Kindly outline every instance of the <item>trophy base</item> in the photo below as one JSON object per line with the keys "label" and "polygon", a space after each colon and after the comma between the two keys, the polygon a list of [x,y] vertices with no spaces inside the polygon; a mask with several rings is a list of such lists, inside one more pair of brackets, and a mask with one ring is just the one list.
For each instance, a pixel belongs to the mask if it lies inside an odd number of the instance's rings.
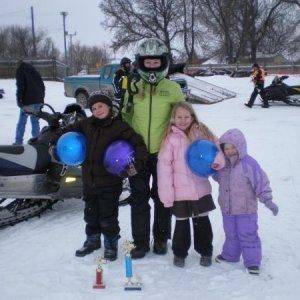
{"label": "trophy base", "polygon": [[105,285],[103,284],[94,284],[93,287],[95,289],[105,289]]}
{"label": "trophy base", "polygon": [[134,290],[141,291],[142,289],[142,283],[138,282],[127,282],[126,284],[125,282],[124,290],[127,291]]}

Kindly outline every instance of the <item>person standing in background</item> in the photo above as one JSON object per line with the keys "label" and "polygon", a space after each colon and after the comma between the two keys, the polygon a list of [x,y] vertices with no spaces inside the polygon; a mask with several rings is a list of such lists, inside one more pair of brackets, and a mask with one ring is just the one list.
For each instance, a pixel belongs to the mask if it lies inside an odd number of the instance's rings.
{"label": "person standing in background", "polygon": [[[17,125],[16,130],[15,141],[14,145],[19,145],[23,144],[23,139],[28,116],[28,113],[25,111],[32,111],[39,110],[42,103],[44,103],[45,91],[45,87],[41,76],[34,66],[21,60],[17,61],[16,79],[16,83],[17,89],[16,94],[17,104],[20,109],[19,119]],[[37,137],[40,131],[39,123],[39,119],[32,115],[30,115],[32,130],[31,128],[31,133],[33,138]]]}
{"label": "person standing in background", "polygon": [[264,89],[265,75],[265,71],[256,63],[254,63],[253,65],[252,80],[253,84],[254,82],[254,89],[251,95],[250,99],[248,103],[245,103],[245,106],[252,108],[253,105],[258,94],[260,94],[261,97],[263,101],[263,103],[262,107],[264,108],[268,108],[269,106],[268,102],[264,97]]}

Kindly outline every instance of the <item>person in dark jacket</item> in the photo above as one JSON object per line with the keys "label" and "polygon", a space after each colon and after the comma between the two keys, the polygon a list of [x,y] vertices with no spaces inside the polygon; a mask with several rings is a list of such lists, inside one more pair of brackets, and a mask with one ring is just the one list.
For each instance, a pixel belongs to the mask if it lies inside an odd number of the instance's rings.
{"label": "person in dark jacket", "polygon": [[[26,111],[34,110],[38,110],[44,101],[45,93],[45,87],[42,79],[40,75],[36,69],[30,64],[24,62],[20,60],[16,71],[16,80],[17,90],[16,92],[17,104],[20,109],[19,119],[17,125],[16,129],[15,144],[22,144],[26,125],[27,121],[28,115]],[[30,115],[32,129],[31,132],[33,138],[37,137],[40,131],[39,122],[38,118],[32,115]]]}
{"label": "person in dark jacket", "polygon": [[248,103],[245,103],[245,106],[252,108],[253,105],[258,94],[260,94],[261,97],[263,101],[263,103],[262,107],[264,108],[268,108],[269,106],[268,101],[265,99],[264,94],[264,93],[265,71],[256,63],[254,63],[253,65],[252,80],[253,84],[254,82],[254,89],[251,95],[250,99]]}
{"label": "person in dark jacket", "polygon": [[117,108],[121,111],[123,103],[123,99],[128,83],[128,78],[130,74],[131,70],[131,61],[128,57],[123,57],[120,62],[120,67],[116,72],[113,79],[113,85],[115,100],[118,104],[119,108]]}
{"label": "person in dark jacket", "polygon": [[[122,191],[122,177],[110,174],[105,168],[103,164],[103,158],[105,151],[110,144],[117,140],[126,140],[135,148],[135,160],[134,164],[137,174],[148,159],[148,152],[141,136],[136,133],[129,125],[113,115],[112,101],[107,92],[102,91],[91,95],[88,103],[92,116],[66,127],[61,133],[73,131],[80,132],[84,134],[87,140],[87,155],[85,160],[82,165],[83,197],[85,202],[84,219],[86,223],[86,240],[82,248],[76,251],[75,255],[81,257],[86,255],[101,247],[101,242],[100,235],[104,234],[104,258],[112,261],[117,259],[117,246],[119,237],[118,208],[119,197]],[[128,169],[128,174],[122,174],[122,176],[133,176],[132,169]]]}

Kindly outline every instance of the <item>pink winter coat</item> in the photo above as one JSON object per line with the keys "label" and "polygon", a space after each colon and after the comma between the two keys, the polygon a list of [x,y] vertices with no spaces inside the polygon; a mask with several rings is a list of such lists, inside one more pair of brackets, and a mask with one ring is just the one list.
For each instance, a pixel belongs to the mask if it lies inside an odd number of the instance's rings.
{"label": "pink winter coat", "polygon": [[[206,195],[211,194],[212,189],[209,180],[206,178],[197,176],[191,172],[187,164],[186,165],[185,155],[189,145],[190,145],[190,141],[184,132],[173,125],[172,131],[168,136],[165,143],[161,149],[158,156],[157,172],[158,178],[158,191],[161,202],[163,203],[165,207],[172,207],[175,200],[176,201],[183,201],[188,200],[195,201]],[[221,150],[219,151],[215,159],[214,163],[219,163],[219,170],[226,164]]]}

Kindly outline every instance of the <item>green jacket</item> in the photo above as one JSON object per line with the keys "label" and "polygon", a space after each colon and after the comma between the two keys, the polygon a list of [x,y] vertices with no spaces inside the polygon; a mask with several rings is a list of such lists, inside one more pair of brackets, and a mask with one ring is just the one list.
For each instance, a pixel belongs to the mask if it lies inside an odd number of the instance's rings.
{"label": "green jacket", "polygon": [[[155,86],[151,85],[142,80],[131,85],[131,90],[139,92],[130,99],[130,95],[128,93],[125,95],[124,104],[122,111],[122,118],[131,125],[136,132],[140,134],[143,138],[149,152],[152,153],[157,153],[159,150],[163,134],[169,122],[171,113],[172,105],[177,102],[184,101],[184,96],[179,85],[171,80],[163,79]],[[131,102],[133,105],[129,106]]]}

